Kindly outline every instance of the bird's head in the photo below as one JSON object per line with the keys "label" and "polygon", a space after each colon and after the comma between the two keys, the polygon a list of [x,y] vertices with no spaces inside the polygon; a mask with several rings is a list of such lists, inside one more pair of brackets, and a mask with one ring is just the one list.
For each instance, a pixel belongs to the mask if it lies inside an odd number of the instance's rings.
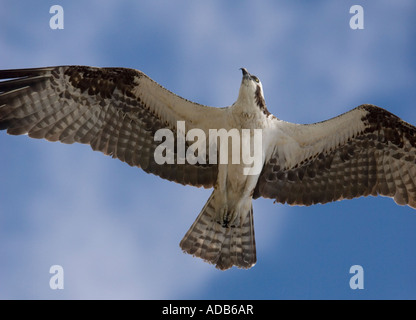
{"label": "bird's head", "polygon": [[262,111],[267,114],[269,113],[266,107],[266,104],[264,98],[263,92],[263,88],[259,78],[251,74],[244,68],[240,68],[243,74],[242,81],[239,92],[238,100],[237,101],[243,104],[254,105],[258,107]]}

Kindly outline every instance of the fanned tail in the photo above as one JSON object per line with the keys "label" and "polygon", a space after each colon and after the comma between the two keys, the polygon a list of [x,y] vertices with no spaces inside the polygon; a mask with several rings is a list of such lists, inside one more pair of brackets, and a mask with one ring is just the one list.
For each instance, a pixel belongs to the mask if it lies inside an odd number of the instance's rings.
{"label": "fanned tail", "polygon": [[256,252],[254,231],[252,203],[248,212],[239,212],[240,217],[239,222],[235,227],[224,227],[215,221],[216,211],[213,204],[216,190],[214,190],[204,207],[180,243],[180,247],[186,252],[202,259],[210,263],[215,264],[218,269],[225,270],[230,268],[234,265],[240,268],[251,268],[256,262]]}

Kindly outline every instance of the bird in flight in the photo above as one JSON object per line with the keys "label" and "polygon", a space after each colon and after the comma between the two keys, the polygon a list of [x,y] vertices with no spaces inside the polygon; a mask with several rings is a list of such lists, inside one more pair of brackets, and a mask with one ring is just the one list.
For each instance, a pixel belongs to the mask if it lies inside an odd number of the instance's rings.
{"label": "bird in flight", "polygon": [[[254,232],[252,200],[261,197],[273,199],[277,202],[305,206],[370,195],[392,197],[396,203],[416,208],[416,128],[386,110],[370,104],[361,105],[339,116],[322,122],[304,125],[286,122],[275,117],[267,109],[260,80],[242,67],[242,81],[236,102],[229,107],[219,108],[204,106],[182,98],[167,90],[140,71],[126,68],[100,68],[85,66],[60,66],[28,69],[0,70],[0,129],[14,135],[26,134],[30,137],[71,144],[75,142],[89,144],[92,148],[165,179],[185,185],[215,189],[180,243],[182,250],[214,265],[223,271],[232,267],[251,268],[256,262],[256,250]],[[234,136],[247,138],[234,141]]]}

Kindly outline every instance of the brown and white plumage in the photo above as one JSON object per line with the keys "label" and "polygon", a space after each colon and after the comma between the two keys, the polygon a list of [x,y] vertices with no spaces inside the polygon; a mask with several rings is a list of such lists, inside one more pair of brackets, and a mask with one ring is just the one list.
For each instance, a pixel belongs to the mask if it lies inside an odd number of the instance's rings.
{"label": "brown and white plumage", "polygon": [[277,126],[286,141],[278,142],[271,157],[267,160],[254,193],[254,198],[260,197],[271,198],[279,202],[294,205],[309,205],[371,195],[380,195],[393,197],[396,203],[416,208],[416,128],[387,111],[372,105],[362,105],[346,113],[326,121],[309,125],[300,125],[284,122]]}
{"label": "brown and white plumage", "polygon": [[[416,128],[385,110],[372,105],[363,105],[335,118],[315,124],[303,125],[284,122],[271,115],[267,110],[260,81],[244,69],[242,83],[237,101],[231,107],[217,108],[203,106],[184,99],[163,88],[140,71],[122,68],[97,68],[81,66],[63,66],[32,69],[0,70],[0,101],[0,128],[11,134],[27,134],[31,137],[70,143],[76,142],[90,144],[92,148],[163,178],[183,184],[214,189],[213,193],[180,244],[183,250],[216,265],[219,269],[227,269],[233,266],[248,268],[256,263],[252,200],[261,197],[274,199],[278,202],[294,205],[309,205],[369,195],[392,196],[397,203],[416,207]],[[176,133],[177,121],[184,121],[187,133],[190,129],[202,129],[208,138],[210,129],[262,129],[262,171],[255,175],[243,175],[244,164],[198,164],[157,164],[154,158],[154,151],[160,143],[153,138],[157,130],[167,128]],[[172,152],[179,157],[176,147]]]}
{"label": "brown and white plumage", "polygon": [[[76,66],[66,67],[12,70],[0,70],[0,79],[14,79],[0,83],[0,129],[6,129],[9,134],[27,134],[33,138],[39,138],[66,143],[76,142],[90,144],[93,150],[97,150],[128,163],[129,165],[141,167],[145,171],[179,183],[208,187],[212,187],[216,177],[216,167],[210,165],[190,166],[186,163],[183,168],[171,165],[159,166],[154,161],[154,149],[161,143],[154,141],[154,134],[158,129],[168,127],[175,131],[176,121],[197,118],[199,113],[209,114],[212,119],[220,118],[219,109],[201,106],[190,102],[177,96],[163,88],[139,71],[122,68],[98,68]],[[188,121],[188,129],[194,125]],[[200,125],[195,121],[195,125]]]}

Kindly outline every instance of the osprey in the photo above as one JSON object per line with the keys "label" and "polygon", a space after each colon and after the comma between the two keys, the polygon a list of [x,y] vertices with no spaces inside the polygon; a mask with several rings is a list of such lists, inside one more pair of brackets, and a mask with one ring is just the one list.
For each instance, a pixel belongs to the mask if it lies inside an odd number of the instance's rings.
{"label": "osprey", "polygon": [[[394,198],[396,203],[416,208],[416,128],[387,111],[373,105],[365,104],[330,120],[308,125],[290,123],[278,119],[267,110],[262,85],[258,78],[242,68],[242,82],[236,102],[229,107],[217,108],[200,105],[182,98],[165,89],[140,71],[126,68],[99,68],[84,66],[61,66],[30,69],[0,70],[0,128],[14,135],[26,134],[32,137],[71,144],[75,142],[89,144],[92,148],[165,179],[182,184],[215,189],[180,244],[183,251],[201,258],[223,270],[233,267],[250,268],[256,261],[252,200],[261,197],[292,205],[309,205],[371,195],[380,195]],[[179,142],[179,138],[195,129],[205,134],[205,141],[197,141],[198,153],[216,147],[216,161],[180,161],[180,145],[165,148],[164,152],[174,155],[177,161],[161,164],[154,158],[162,143],[155,138],[160,129],[170,129],[175,142]],[[250,130],[248,143],[242,143],[241,147],[255,147],[254,130],[261,130],[260,151],[256,156],[260,163],[260,170],[251,174],[245,174],[250,164],[234,161],[229,153],[225,158],[228,162],[218,161],[234,144],[222,149],[208,137],[213,129],[241,133],[245,130]],[[193,141],[187,137],[184,143],[190,148]],[[182,120],[181,131],[178,125]]]}

